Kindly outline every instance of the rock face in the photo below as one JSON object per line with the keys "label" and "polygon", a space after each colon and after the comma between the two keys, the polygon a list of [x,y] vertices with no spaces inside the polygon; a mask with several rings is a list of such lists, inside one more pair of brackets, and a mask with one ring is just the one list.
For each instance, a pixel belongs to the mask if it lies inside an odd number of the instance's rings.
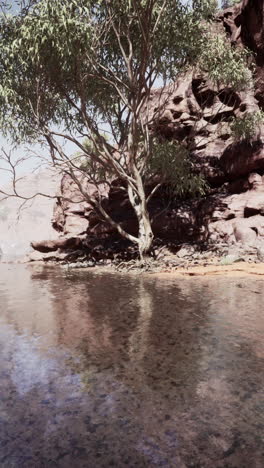
{"label": "rock face", "polygon": [[[232,176],[232,160],[236,158],[236,152],[241,149],[234,146],[230,128],[228,124],[231,118],[243,118],[245,113],[259,110],[253,89],[244,92],[236,93],[230,89],[223,87],[219,89],[203,77],[191,72],[178,80],[160,95],[160,90],[153,90],[148,107],[152,113],[154,122],[152,128],[155,133],[167,139],[175,140],[187,145],[191,150],[192,157],[196,165],[197,170],[202,171],[211,185],[219,186]],[[256,153],[255,149],[250,144],[247,149],[248,159]],[[230,163],[226,164],[227,159]]]}
{"label": "rock face", "polygon": [[248,190],[239,194],[216,196],[215,199],[209,198],[202,208],[200,215],[200,219],[207,228],[207,237],[212,241],[222,241],[234,244],[238,242],[245,244],[264,246],[264,177],[256,173],[251,173],[248,178]]}
{"label": "rock face", "polygon": [[[154,218],[153,229],[157,237],[175,242],[224,242],[228,244],[240,243],[254,245],[258,248],[264,247],[264,129],[260,127],[251,141],[234,142],[228,123],[232,117],[242,118],[247,113],[264,109],[264,4],[263,0],[243,0],[242,2],[219,13],[215,19],[216,27],[225,31],[231,42],[239,47],[247,47],[255,54],[256,72],[254,84],[250,90],[239,92],[223,87],[217,88],[204,77],[191,72],[182,76],[162,93],[159,89],[153,90],[148,107],[153,116],[152,131],[165,138],[188,144],[196,170],[203,173],[211,188],[211,193],[203,199],[179,204],[168,210],[161,210],[160,192],[152,201],[150,208],[151,214]],[[66,198],[75,202],[58,202],[54,210],[53,226],[64,238],[61,243],[45,245],[33,244],[35,249],[45,251],[67,248],[67,242],[74,243],[78,237],[84,244],[88,236],[93,237],[115,235],[113,231],[88,204],[78,200],[78,191],[69,177],[63,177],[61,191]],[[132,233],[136,232],[137,227],[135,218],[127,198],[118,188],[118,183],[114,183],[109,191],[105,187],[104,196],[105,207],[117,221]],[[92,186],[87,186],[88,191],[94,190]]]}
{"label": "rock face", "polygon": [[243,0],[242,2],[219,13],[217,18],[220,23],[222,23],[231,41],[239,46],[246,47],[253,52],[255,56],[256,65],[255,96],[260,107],[264,108],[264,59],[263,36],[264,4],[262,0]]}

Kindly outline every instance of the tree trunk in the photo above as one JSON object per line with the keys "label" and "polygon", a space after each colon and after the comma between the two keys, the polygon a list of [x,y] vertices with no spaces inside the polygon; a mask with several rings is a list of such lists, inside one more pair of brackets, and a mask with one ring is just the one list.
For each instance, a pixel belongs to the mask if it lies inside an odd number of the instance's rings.
{"label": "tree trunk", "polygon": [[149,215],[147,209],[144,209],[144,207],[140,206],[137,214],[139,225],[139,231],[138,235],[139,243],[138,245],[140,257],[141,260],[146,260],[150,255],[153,239],[154,235],[153,234],[150,220]]}
{"label": "tree trunk", "polygon": [[147,204],[144,190],[142,185],[138,184],[138,193],[135,193],[131,187],[128,187],[128,193],[130,201],[133,207],[137,217],[139,227],[138,234],[138,246],[140,258],[142,260],[146,260],[150,255],[153,240],[154,236],[152,230],[151,223],[147,207]]}

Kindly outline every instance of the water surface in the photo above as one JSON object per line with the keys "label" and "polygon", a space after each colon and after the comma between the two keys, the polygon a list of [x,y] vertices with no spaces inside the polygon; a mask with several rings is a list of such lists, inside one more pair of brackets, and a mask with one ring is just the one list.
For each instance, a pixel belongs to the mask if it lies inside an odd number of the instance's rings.
{"label": "water surface", "polygon": [[252,278],[233,278],[187,279],[134,276],[18,265],[0,265],[0,468],[92,467],[264,468],[264,414],[263,383],[264,340],[263,280]]}

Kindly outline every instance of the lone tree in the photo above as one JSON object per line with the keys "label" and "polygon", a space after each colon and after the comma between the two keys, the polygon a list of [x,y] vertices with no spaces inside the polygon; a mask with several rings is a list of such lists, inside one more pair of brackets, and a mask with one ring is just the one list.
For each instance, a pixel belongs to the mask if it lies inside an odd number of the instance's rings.
{"label": "lone tree", "polygon": [[[2,15],[0,26],[0,129],[17,144],[37,142],[48,146],[51,163],[73,179],[82,195],[122,236],[138,245],[141,259],[150,253],[153,235],[148,208],[149,201],[165,178],[172,176],[171,165],[150,164],[160,156],[175,159],[178,149],[167,143],[166,151],[150,132],[151,123],[156,116],[148,112],[148,100],[153,86],[165,86],[169,81],[173,81],[179,72],[195,62],[204,49],[206,38],[203,16],[208,18],[216,1],[196,0],[194,10],[179,0],[32,0],[27,4],[23,4],[18,13]],[[119,179],[122,187],[126,190],[138,221],[138,236],[130,234],[105,211],[100,194],[100,187],[114,178]],[[62,144],[66,141],[72,142],[81,155],[82,165],[79,157],[69,155]],[[98,196],[92,197],[87,190],[87,180],[98,186]],[[146,188],[151,174],[156,182],[150,190]],[[210,49],[209,55],[219,68],[223,64],[215,62],[215,56]],[[154,173],[158,166],[159,170],[169,168],[169,173]]]}

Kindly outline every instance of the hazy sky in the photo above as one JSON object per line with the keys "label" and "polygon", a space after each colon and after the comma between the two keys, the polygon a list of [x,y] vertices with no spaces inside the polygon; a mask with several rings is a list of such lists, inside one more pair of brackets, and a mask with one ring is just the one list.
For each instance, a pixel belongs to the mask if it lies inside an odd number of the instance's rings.
{"label": "hazy sky", "polygon": [[[36,158],[34,155],[25,161],[19,166],[17,171],[19,175],[23,175],[31,172],[37,168],[40,164],[40,160],[36,155]],[[2,169],[1,168],[8,168],[4,163],[0,161],[0,189],[10,180],[10,174]],[[14,160],[18,158],[24,157],[30,155],[30,151],[26,147],[22,147],[12,152]],[[29,148],[37,154],[48,159],[49,154],[48,149],[41,148],[40,146],[36,145]],[[6,141],[0,134],[0,149],[5,148],[3,149],[7,152],[11,151],[12,148],[8,141]],[[78,149],[74,144],[69,142],[65,145],[68,155],[76,153]]]}

